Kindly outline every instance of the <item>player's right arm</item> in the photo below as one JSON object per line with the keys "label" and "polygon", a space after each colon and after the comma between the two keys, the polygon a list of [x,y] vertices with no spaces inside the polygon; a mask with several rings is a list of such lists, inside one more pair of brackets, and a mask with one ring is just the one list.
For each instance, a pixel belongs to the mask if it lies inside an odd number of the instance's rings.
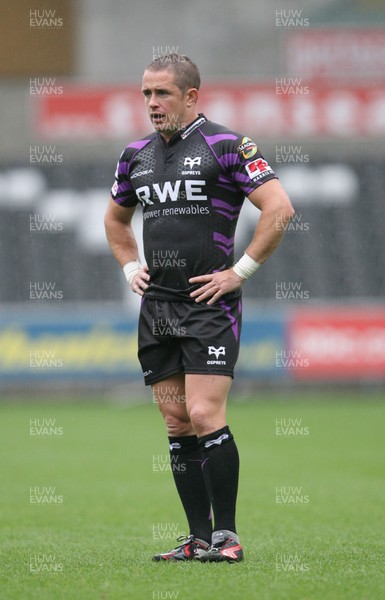
{"label": "player's right arm", "polygon": [[[104,221],[107,239],[114,257],[119,263],[124,268],[131,263],[134,269],[136,261],[139,269],[138,247],[131,223],[136,207],[125,207],[119,206],[111,197],[105,215]],[[148,286],[149,278],[147,265],[140,268],[131,281],[132,290],[142,296],[144,291]]]}

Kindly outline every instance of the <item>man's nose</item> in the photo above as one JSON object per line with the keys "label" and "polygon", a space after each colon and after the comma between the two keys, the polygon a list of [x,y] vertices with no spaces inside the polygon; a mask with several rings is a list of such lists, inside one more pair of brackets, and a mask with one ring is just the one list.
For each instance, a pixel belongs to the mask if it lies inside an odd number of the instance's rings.
{"label": "man's nose", "polygon": [[148,104],[149,108],[154,108],[160,105],[159,104],[156,94],[151,94],[151,96]]}

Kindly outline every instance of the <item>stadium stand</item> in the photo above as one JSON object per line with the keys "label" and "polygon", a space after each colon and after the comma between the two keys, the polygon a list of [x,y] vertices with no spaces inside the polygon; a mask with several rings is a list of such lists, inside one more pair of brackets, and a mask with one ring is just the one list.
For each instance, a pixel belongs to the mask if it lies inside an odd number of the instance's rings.
{"label": "stadium stand", "polygon": [[[377,191],[384,188],[384,168],[382,163],[338,165],[336,173],[326,164],[282,168],[277,170],[296,207],[296,217],[289,227],[282,245],[256,277],[247,282],[244,288],[245,298],[272,301],[277,300],[276,291],[279,287],[301,285],[303,300],[380,299],[384,293],[385,279],[385,250],[383,197]],[[119,268],[112,257],[105,239],[103,217],[108,195],[109,165],[93,166],[93,188],[85,188],[81,170],[75,167],[16,169],[5,171],[1,174],[0,231],[2,251],[0,255],[0,302],[12,303],[30,300],[30,282],[54,282],[62,292],[64,301],[122,301],[127,293]],[[241,253],[251,235],[258,213],[246,205],[242,212],[236,250]]]}

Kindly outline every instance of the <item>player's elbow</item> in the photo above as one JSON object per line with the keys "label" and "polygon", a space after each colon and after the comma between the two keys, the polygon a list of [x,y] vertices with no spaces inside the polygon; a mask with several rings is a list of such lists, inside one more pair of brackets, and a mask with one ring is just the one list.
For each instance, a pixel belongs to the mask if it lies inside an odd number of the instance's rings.
{"label": "player's elbow", "polygon": [[279,210],[279,216],[287,222],[291,221],[295,215],[295,211],[289,199],[286,200],[281,206]]}
{"label": "player's elbow", "polygon": [[289,223],[295,215],[295,211],[287,195],[285,194],[280,194],[275,197],[274,202],[271,207],[272,212],[274,212],[277,219],[284,222]]}

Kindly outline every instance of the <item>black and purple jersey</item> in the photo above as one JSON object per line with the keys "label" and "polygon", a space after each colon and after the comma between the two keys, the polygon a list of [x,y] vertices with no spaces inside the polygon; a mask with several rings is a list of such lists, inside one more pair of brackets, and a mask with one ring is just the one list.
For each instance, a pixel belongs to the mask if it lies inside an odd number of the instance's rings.
{"label": "black and purple jersey", "polygon": [[[245,197],[262,184],[276,176],[252,140],[206,119],[201,113],[188,127],[174,134],[168,143],[156,132],[127,146],[119,159],[111,194],[115,202],[124,207],[132,207],[141,202],[143,210],[143,235],[145,259],[149,268],[151,284],[145,294],[153,298],[167,300],[189,300],[191,291],[197,287],[189,284],[188,278],[231,268],[234,260],[234,238],[237,221]],[[230,295],[240,294],[239,289]]]}

